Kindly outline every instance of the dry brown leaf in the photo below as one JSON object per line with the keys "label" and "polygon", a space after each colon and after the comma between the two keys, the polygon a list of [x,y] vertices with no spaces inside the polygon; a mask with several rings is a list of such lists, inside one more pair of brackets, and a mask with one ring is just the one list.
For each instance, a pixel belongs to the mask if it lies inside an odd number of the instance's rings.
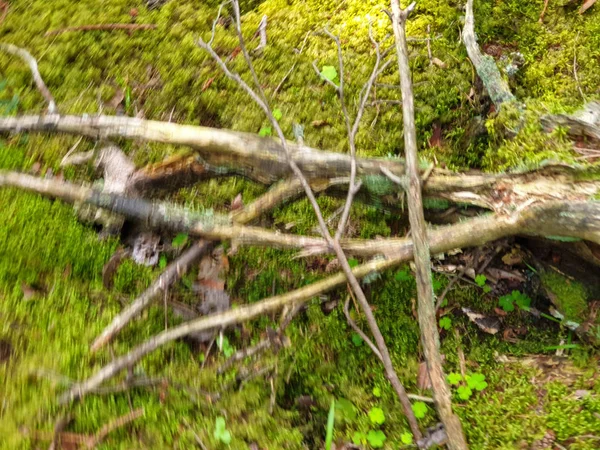
{"label": "dry brown leaf", "polygon": [[582,14],[596,3],[596,0],[588,0],[584,2],[579,11],[579,14]]}
{"label": "dry brown leaf", "polygon": [[105,105],[109,108],[114,109],[122,103],[125,98],[125,91],[119,87],[118,87],[113,97]]}

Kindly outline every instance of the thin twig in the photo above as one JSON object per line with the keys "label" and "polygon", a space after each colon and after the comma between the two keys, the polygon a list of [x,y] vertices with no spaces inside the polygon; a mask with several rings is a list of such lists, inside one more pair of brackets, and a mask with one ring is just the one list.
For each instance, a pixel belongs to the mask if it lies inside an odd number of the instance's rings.
{"label": "thin twig", "polygon": [[52,95],[41,77],[36,59],[26,50],[11,44],[4,43],[0,43],[0,49],[6,52],[19,57],[28,64],[38,90],[46,100],[48,104],[48,111],[51,115],[57,112],[56,103]]}
{"label": "thin twig", "polygon": [[86,443],[86,448],[94,448],[101,442],[105,439],[108,434],[117,429],[124,426],[129,423],[138,418],[144,415],[144,408],[139,408],[112,421],[103,426],[96,434],[95,436]]}
{"label": "thin twig", "polygon": [[296,66],[306,44],[308,38],[310,34],[310,30],[309,32],[307,32],[305,36],[301,46],[300,49],[297,54],[294,62],[292,66],[284,76],[273,92],[272,96],[274,97],[278,92],[281,88],[287,79],[291,74]]}
{"label": "thin twig", "polygon": [[549,0],[544,0],[544,3],[543,8],[540,14],[538,22],[541,24],[543,24],[544,17],[548,6]]}
{"label": "thin twig", "polygon": [[45,33],[45,36],[49,36],[61,34],[68,32],[89,31],[104,31],[123,30],[130,31],[147,30],[156,29],[158,25],[152,24],[126,24],[115,23],[111,24],[98,24],[78,26],[62,28],[63,29],[50,30]]}
{"label": "thin twig", "polygon": [[578,66],[577,61],[577,43],[579,36],[579,31],[575,39],[574,47],[573,68],[574,78],[576,82],[577,88],[584,102],[586,101],[586,98],[581,87],[581,86],[578,75],[577,66]]}
{"label": "thin twig", "polygon": [[405,10],[401,10],[399,0],[391,0],[392,23],[395,39],[402,96],[402,103],[406,167],[406,177],[408,181],[408,189],[407,194],[410,224],[414,246],[418,303],[418,317],[421,334],[421,340],[438,412],[448,436],[448,445],[451,450],[464,450],[468,448],[459,418],[453,413],[450,392],[443,370],[439,347],[439,341],[432,283],[430,252],[423,210],[422,195],[422,183],[419,175],[413,91],[411,78],[405,29],[408,16],[415,7],[415,3],[410,4]]}
{"label": "thin twig", "polygon": [[380,352],[370,339],[356,324],[352,319],[349,312],[350,296],[348,296],[346,302],[345,302],[343,311],[349,325],[363,340],[370,348],[380,361],[384,361]]}

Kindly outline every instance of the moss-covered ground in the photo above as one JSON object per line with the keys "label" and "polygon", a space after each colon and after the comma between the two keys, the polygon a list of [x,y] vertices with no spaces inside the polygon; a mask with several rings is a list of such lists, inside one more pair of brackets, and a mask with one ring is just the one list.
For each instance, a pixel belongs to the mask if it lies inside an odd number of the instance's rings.
{"label": "moss-covered ground", "polygon": [[[135,375],[169,378],[171,382],[125,393],[92,395],[69,409],[73,420],[66,430],[77,433],[94,434],[105,424],[137,407],[144,407],[144,417],[110,434],[98,447],[129,448],[194,448],[197,434],[208,448],[228,448],[213,433],[217,416],[225,416],[233,449],[323,448],[327,412],[332,398],[344,407],[338,408],[334,439],[349,442],[355,434],[376,429],[367,414],[374,406],[383,409],[386,448],[400,448],[402,434],[409,430],[378,361],[350,331],[342,312],[345,289],[330,294],[332,300],[343,300],[329,313],[316,298],[288,329],[291,346],[246,364],[252,370],[276,367],[276,406],[268,412],[272,387],[264,375],[237,384],[238,368],[217,377],[214,368],[226,358],[217,352],[201,370],[202,354],[182,341],[149,355],[135,369]],[[163,310],[156,305],[122,332],[111,349],[90,355],[89,344],[127,301],[137,296],[160,273],[158,268],[143,268],[127,262],[117,272],[113,290],[102,287],[102,268],[119,244],[116,239],[100,240],[96,230],[79,222],[71,206],[11,189],[0,189],[0,448],[38,448],[49,444],[35,439],[36,433],[51,432],[62,411],[56,398],[71,382],[91,375],[116,354],[121,354],[164,328]],[[572,111],[587,100],[600,97],[600,9],[597,4],[583,15],[576,14],[580,2],[550,1],[543,25],[537,22],[544,2],[518,0],[475,2],[476,31],[483,47],[501,63],[502,57],[518,50],[524,58],[524,65],[509,79],[514,94],[526,105],[526,120],[516,136],[506,134],[514,120],[509,109],[495,116],[478,88],[473,69],[458,38],[463,19],[463,2],[420,0],[408,26],[415,89],[416,118],[421,153],[453,168],[518,169],[552,159],[573,162],[574,153],[561,132],[546,136],[535,119],[540,112]],[[14,0],[0,26],[0,41],[26,47],[37,59],[43,76],[62,113],[114,113],[109,101],[121,90],[125,115],[258,132],[266,122],[259,110],[219,72],[195,43],[197,35],[207,37],[218,6],[218,1],[171,0],[159,9],[148,10],[143,1]],[[441,332],[447,372],[458,372],[458,347],[464,349],[468,372],[484,374],[489,385],[466,400],[455,397],[455,405],[473,449],[529,448],[551,430],[565,448],[600,449],[600,382],[596,374],[597,354],[581,344],[568,355],[574,368],[568,380],[551,376],[556,366],[531,366],[498,362],[497,355],[551,354],[568,332],[542,319],[514,311],[508,320],[527,327],[530,332],[516,344],[481,332],[455,309],[450,330]],[[390,32],[382,1],[293,0],[242,1],[246,35],[251,38],[263,14],[268,14],[269,47],[255,57],[255,64],[269,96],[296,60],[295,68],[271,103],[282,111],[284,130],[290,137],[293,123],[305,125],[305,142],[324,149],[347,151],[344,125],[335,93],[317,78],[311,64],[336,65],[335,48],[328,39],[312,33],[299,57],[293,48],[300,48],[307,34],[326,26],[341,35],[351,107],[371,69],[373,48],[366,37],[370,19],[377,37]],[[327,260],[295,260],[289,252],[241,248],[230,259],[228,289],[236,305],[291,290],[322,277]],[[399,374],[409,391],[417,394],[418,329],[413,315],[414,280],[390,271],[366,286]],[[74,136],[4,135],[0,141],[0,169],[60,173],[60,159],[77,140]],[[384,156],[402,154],[402,122],[397,105],[381,103],[368,108],[356,143],[361,155]],[[41,113],[45,106],[21,60],[0,53],[0,101],[2,115]],[[236,195],[242,193],[245,203],[264,191],[264,187],[237,179],[210,181],[180,192],[174,199],[224,211]],[[349,230],[355,237],[387,236],[396,233],[397,218],[374,209],[356,206]],[[316,223],[306,200],[277,208],[269,219],[278,228],[310,234]],[[49,29],[96,23],[156,23],[156,30],[133,32],[70,32],[54,36],[44,36]],[[498,304],[493,296],[462,286],[449,292],[449,306],[465,306],[489,313]],[[180,149],[139,142],[119,143],[139,165],[160,160]],[[258,341],[266,326],[277,326],[270,317],[227,331],[227,338],[236,349]],[[379,80],[378,100],[399,100],[397,73],[390,68]],[[232,28],[217,27],[215,48],[221,56],[231,55],[237,45]],[[95,176],[91,167],[64,170],[64,177],[82,182]],[[446,63],[445,69],[429,64],[425,42],[430,25],[432,54]],[[326,215],[333,213],[341,203],[326,197],[319,199]],[[229,64],[244,75],[248,75],[240,55]],[[420,421],[424,426],[436,423],[431,407]],[[91,149],[96,143],[82,140],[78,152]],[[576,390],[590,391],[582,400],[574,395]],[[579,85],[572,72],[576,54]],[[448,281],[439,276],[438,293]],[[185,297],[186,282],[175,289]]]}

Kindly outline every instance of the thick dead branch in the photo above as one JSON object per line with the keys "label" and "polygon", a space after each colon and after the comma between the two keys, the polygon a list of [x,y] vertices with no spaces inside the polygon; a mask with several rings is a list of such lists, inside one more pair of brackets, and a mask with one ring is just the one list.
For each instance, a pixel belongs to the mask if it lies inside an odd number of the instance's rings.
{"label": "thick dead branch", "polygon": [[[571,229],[577,229],[579,233],[586,234],[590,240],[600,243],[600,202],[556,202],[543,205],[531,206],[526,210],[516,212],[511,216],[498,216],[492,215],[428,232],[431,253],[439,253],[460,247],[480,245],[488,241],[520,233],[556,235],[568,236]],[[86,381],[79,383],[61,397],[61,402],[69,402],[93,391],[104,382],[123,370],[134,365],[147,354],[168,343],[192,333],[226,327],[277,311],[287,305],[299,306],[314,297],[347,283],[346,274],[340,273],[286,294],[217,314],[196,319],[161,333],[123,356],[111,362]],[[394,267],[411,259],[413,255],[412,240],[402,239],[403,244],[396,245],[394,255],[386,259],[378,259],[355,267],[352,272],[357,278]]]}
{"label": "thick dead branch", "polygon": [[30,66],[29,67],[36,85],[39,91],[46,100],[48,104],[48,111],[51,115],[57,112],[55,100],[45,84],[40,74],[36,59],[26,50],[11,44],[0,43],[0,49],[6,52],[19,57]]}
{"label": "thick dead branch", "polygon": [[[9,117],[0,119],[0,132],[57,132],[82,135],[98,140],[123,138],[144,140],[193,147],[198,155],[191,155],[185,162],[188,175],[177,177],[177,186],[181,187],[180,178],[190,184],[211,176],[244,176],[260,183],[271,184],[292,175],[285,152],[281,144],[274,140],[247,133],[139,119],[120,116],[99,116],[95,117],[47,115],[36,116]],[[535,198],[540,201],[564,198],[583,199],[591,196],[599,190],[597,184],[582,179],[580,171],[563,167],[546,167],[529,173],[493,175],[476,172],[460,174],[436,168],[428,178],[424,188],[424,195],[442,198],[455,202],[465,203],[501,212],[510,203],[515,204]],[[351,167],[351,159],[348,155],[318,150],[288,142],[287,146],[295,163],[309,179],[347,177]],[[381,166],[400,177],[406,172],[403,160],[396,159],[357,158],[357,170],[365,191],[383,201],[397,202],[396,193],[398,189],[381,174]],[[146,171],[142,170],[133,175],[132,185],[142,192],[151,185],[155,186],[164,183],[164,173],[155,179]],[[372,180],[376,181],[377,189],[372,187]]]}
{"label": "thick dead branch", "polygon": [[549,132],[559,126],[567,128],[569,136],[573,138],[585,137],[600,141],[600,102],[596,101],[591,101],[581,110],[571,115],[564,114],[550,115],[542,116],[541,121],[544,126]]}
{"label": "thick dead branch", "polygon": [[463,30],[463,41],[467,50],[468,55],[494,104],[498,107],[505,102],[514,101],[515,98],[507,84],[502,77],[498,69],[494,60],[491,56],[483,54],[480,50],[477,42],[474,25],[473,0],[467,0],[465,22]]}
{"label": "thick dead branch", "polygon": [[408,55],[405,26],[407,18],[415,4],[411,4],[406,10],[401,10],[399,0],[391,0],[392,23],[396,44],[402,99],[406,167],[406,178],[408,183],[407,198],[410,227],[413,239],[418,301],[418,317],[423,350],[439,416],[446,430],[448,438],[448,445],[451,450],[464,450],[468,448],[459,418],[452,412],[451,395],[443,370],[439,347],[439,339],[432,282],[430,252],[423,210],[421,187],[421,179],[419,175],[416,130],[414,118],[414,100]]}

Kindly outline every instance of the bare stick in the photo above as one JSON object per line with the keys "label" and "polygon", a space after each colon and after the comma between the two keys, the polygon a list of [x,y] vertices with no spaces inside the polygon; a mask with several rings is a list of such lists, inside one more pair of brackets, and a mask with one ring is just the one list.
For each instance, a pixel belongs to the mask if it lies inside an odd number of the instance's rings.
{"label": "bare stick", "polygon": [[103,426],[86,444],[86,448],[93,448],[97,446],[103,440],[104,440],[109,433],[123,426],[144,415],[144,408],[139,408],[112,421]]}
{"label": "bare stick", "polygon": [[448,445],[451,450],[464,450],[468,448],[459,418],[452,411],[450,391],[443,370],[439,347],[439,336],[437,328],[434,295],[432,284],[430,250],[427,240],[427,233],[422,204],[421,179],[419,175],[416,133],[414,117],[414,103],[405,28],[408,16],[414,8],[414,2],[405,10],[401,10],[399,0],[391,0],[392,16],[392,23],[396,44],[402,99],[406,167],[406,176],[408,180],[408,190],[407,194],[409,218],[414,246],[414,260],[416,268],[416,276],[418,299],[418,316],[421,335],[421,340],[438,413],[448,436]]}
{"label": "bare stick", "polygon": [[586,101],[586,98],[581,87],[581,85],[579,79],[577,68],[578,67],[577,60],[577,41],[579,37],[579,33],[578,33],[575,39],[574,49],[573,66],[573,70],[574,78],[576,82],[577,88],[584,102]]}
{"label": "bare stick", "polygon": [[491,56],[482,54],[477,43],[474,28],[473,0],[467,0],[465,22],[463,30],[463,41],[467,50],[468,55],[491,98],[496,107],[500,107],[501,104],[505,102],[514,101],[515,99],[508,86],[502,77],[498,69],[494,60]]}
{"label": "bare stick", "polygon": [[158,25],[152,24],[124,24],[115,23],[111,24],[98,24],[78,26],[62,28],[63,29],[50,30],[45,33],[45,36],[51,36],[61,34],[68,32],[85,31],[104,31],[123,30],[130,31],[147,30],[156,29]]}
{"label": "bare stick", "polygon": [[165,270],[141,295],[119,314],[115,317],[112,321],[95,340],[91,347],[91,351],[95,352],[111,340],[128,323],[150,304],[176,280],[185,274],[191,265],[198,260],[212,248],[213,244],[206,241],[200,241],[195,243],[176,260],[167,266]]}
{"label": "bare stick", "polygon": [[543,24],[544,17],[548,6],[549,0],[544,0],[544,3],[543,8],[540,14],[538,22],[541,24]]}
{"label": "bare stick", "polygon": [[39,91],[46,100],[48,104],[48,111],[51,115],[58,111],[57,110],[55,100],[45,84],[40,74],[36,59],[25,49],[6,43],[0,43],[0,49],[6,52],[19,57],[28,64],[36,85]]}

